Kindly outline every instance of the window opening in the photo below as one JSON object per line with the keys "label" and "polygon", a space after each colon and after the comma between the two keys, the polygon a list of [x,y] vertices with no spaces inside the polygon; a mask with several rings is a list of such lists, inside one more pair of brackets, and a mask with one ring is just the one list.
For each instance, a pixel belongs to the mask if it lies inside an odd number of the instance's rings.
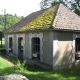
{"label": "window opening", "polygon": [[40,58],[40,38],[36,37],[34,38],[32,38],[32,50],[33,58],[41,59]]}
{"label": "window opening", "polygon": [[19,38],[19,48],[20,52],[23,52],[23,38]]}
{"label": "window opening", "polygon": [[75,49],[76,53],[75,54],[75,59],[77,59],[75,60],[80,59],[80,38],[76,38],[75,45]]}

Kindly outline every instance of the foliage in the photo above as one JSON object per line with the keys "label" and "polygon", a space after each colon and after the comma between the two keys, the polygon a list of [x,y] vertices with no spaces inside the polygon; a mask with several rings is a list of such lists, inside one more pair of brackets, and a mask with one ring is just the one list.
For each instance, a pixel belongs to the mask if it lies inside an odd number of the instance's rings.
{"label": "foliage", "polygon": [[74,1],[70,1],[71,5],[71,9],[73,10],[78,9],[80,8],[80,0],[72,0]]}
{"label": "foliage", "polygon": [[54,18],[55,14],[55,10],[52,8],[46,11],[42,14],[36,18],[32,20],[32,21],[21,28],[20,31],[28,29],[38,29],[47,28],[51,25],[52,21]]}
{"label": "foliage", "polygon": [[80,9],[75,9],[74,12],[80,16]]}
{"label": "foliage", "polygon": [[80,15],[80,0],[43,0],[40,2],[40,6],[42,10],[43,9],[47,8],[51,6],[53,6],[57,4],[60,4],[61,3],[65,5],[72,10],[77,14]]}
{"label": "foliage", "polygon": [[17,62],[17,63],[15,67],[15,68],[21,72],[23,71],[26,65],[26,60],[22,62],[20,62],[19,58]]}
{"label": "foliage", "polygon": [[[19,16],[15,15],[14,16],[10,14],[6,14],[6,29],[10,28],[10,27],[19,21],[23,18],[23,16]],[[3,31],[4,29],[4,15],[0,15],[0,31]]]}
{"label": "foliage", "polygon": [[18,70],[16,71],[22,71],[23,69],[24,67],[25,69],[26,64],[26,60],[22,61],[22,62],[17,58],[12,56],[12,54],[8,55],[4,54],[0,54],[0,56],[5,58],[9,61],[13,63],[15,65],[14,68]]}
{"label": "foliage", "polygon": [[17,64],[18,60],[18,58],[12,56],[12,54],[8,55],[6,54],[0,54],[0,56],[11,62],[15,65]]}
{"label": "foliage", "polygon": [[53,6],[57,4],[61,4],[59,3],[65,4],[64,0],[42,0],[40,3],[40,5],[41,9],[45,9],[49,7]]}

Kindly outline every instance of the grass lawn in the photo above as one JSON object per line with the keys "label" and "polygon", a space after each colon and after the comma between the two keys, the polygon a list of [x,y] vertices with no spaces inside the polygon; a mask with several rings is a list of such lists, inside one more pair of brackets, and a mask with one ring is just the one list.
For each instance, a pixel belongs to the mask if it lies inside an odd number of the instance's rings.
{"label": "grass lawn", "polygon": [[[21,67],[19,61],[18,63],[19,60],[10,56],[5,55],[3,56],[4,55],[0,55],[5,58],[6,59],[4,59],[0,57],[0,75],[4,75],[14,73],[18,73],[22,74],[28,78],[30,80],[80,80],[80,68],[78,67],[71,68],[69,69],[65,69],[59,70],[52,72],[54,71],[49,71],[41,69],[38,67],[27,65],[25,68]],[[14,64],[18,67],[16,67],[13,65]],[[7,61],[9,61],[13,62],[11,63]]]}
{"label": "grass lawn", "polygon": [[0,69],[3,69],[8,67],[12,67],[14,65],[12,63],[6,60],[1,57],[0,58]]}
{"label": "grass lawn", "polygon": [[6,60],[1,57],[0,58],[0,75],[6,75],[7,74],[15,72],[14,71],[12,68],[14,65],[10,62]]}

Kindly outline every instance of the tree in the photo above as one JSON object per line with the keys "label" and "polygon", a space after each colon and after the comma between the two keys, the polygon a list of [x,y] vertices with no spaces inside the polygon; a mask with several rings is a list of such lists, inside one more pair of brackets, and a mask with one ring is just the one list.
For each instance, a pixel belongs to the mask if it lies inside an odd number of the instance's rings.
{"label": "tree", "polygon": [[[74,12],[80,16],[80,0],[71,0],[70,4],[71,2],[71,8]],[[72,3],[72,1],[73,1],[73,2]]]}
{"label": "tree", "polygon": [[44,9],[55,5],[58,4],[62,3],[62,4],[66,5],[66,2],[69,0],[42,0],[40,3],[41,10],[42,9]]}
{"label": "tree", "polygon": [[[6,14],[6,29],[10,28],[10,27],[19,21],[23,18],[25,18],[23,16],[19,16],[15,15],[14,16],[11,14]],[[3,31],[4,29],[4,15],[0,15],[0,31]]]}
{"label": "tree", "polygon": [[53,6],[57,4],[60,4],[61,3],[65,5],[72,10],[77,14],[80,15],[80,0],[43,0],[40,2],[40,6],[42,10],[43,9]]}

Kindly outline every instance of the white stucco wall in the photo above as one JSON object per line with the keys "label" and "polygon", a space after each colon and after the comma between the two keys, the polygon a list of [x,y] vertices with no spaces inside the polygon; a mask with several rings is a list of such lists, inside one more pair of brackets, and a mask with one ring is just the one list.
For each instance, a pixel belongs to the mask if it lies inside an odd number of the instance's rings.
{"label": "white stucco wall", "polygon": [[51,58],[49,63],[52,65],[53,63],[53,39],[54,35],[53,37],[54,34],[52,30],[49,34],[50,44],[50,50],[49,54]]}
{"label": "white stucco wall", "polygon": [[72,62],[72,44],[73,38],[72,37],[73,33],[65,32],[54,32],[53,35],[53,69],[57,69]]}
{"label": "white stucco wall", "polygon": [[56,60],[57,60],[55,56],[58,50],[58,42],[57,33],[53,33],[53,68],[56,64]]}

